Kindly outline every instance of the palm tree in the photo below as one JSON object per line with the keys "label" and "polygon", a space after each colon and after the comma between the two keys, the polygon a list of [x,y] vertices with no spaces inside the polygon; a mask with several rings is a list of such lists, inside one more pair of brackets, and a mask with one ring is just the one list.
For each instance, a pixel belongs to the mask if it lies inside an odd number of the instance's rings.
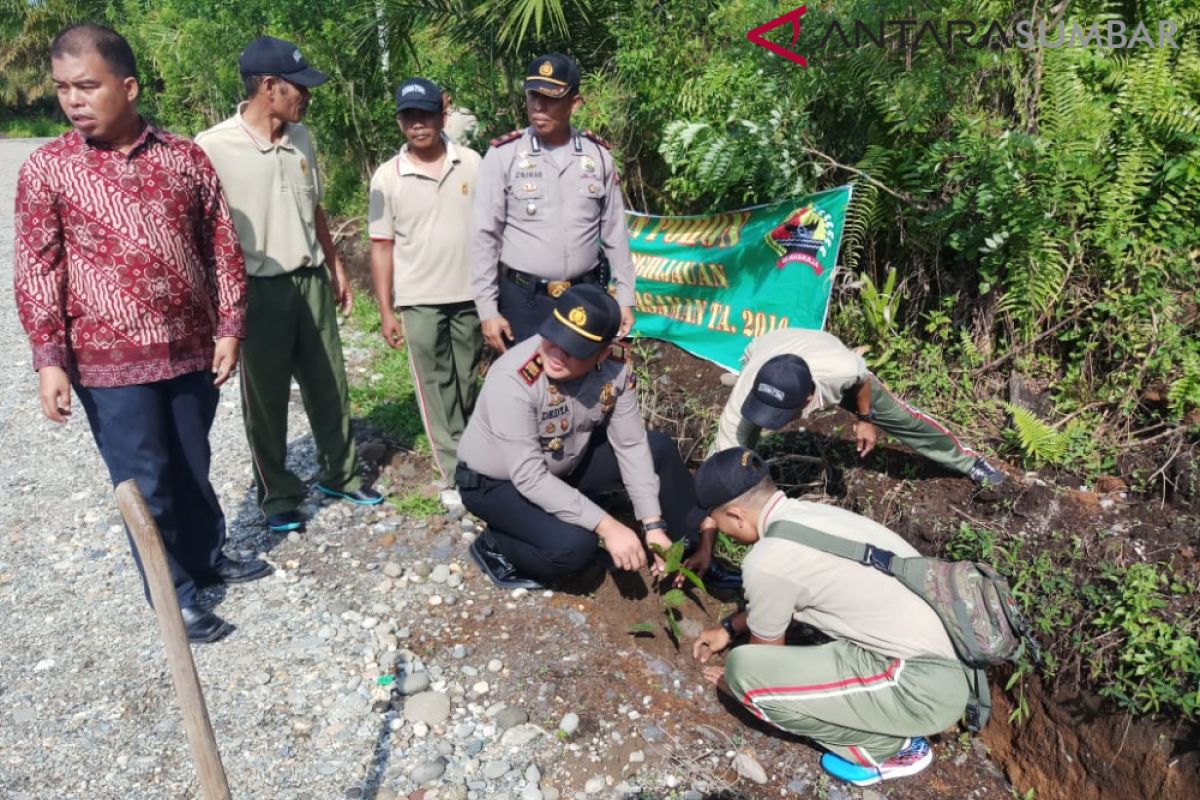
{"label": "palm tree", "polygon": [[97,0],[0,0],[0,105],[15,108],[26,107],[49,95],[51,87],[49,76],[49,44],[60,29],[73,22],[104,20],[105,3]]}

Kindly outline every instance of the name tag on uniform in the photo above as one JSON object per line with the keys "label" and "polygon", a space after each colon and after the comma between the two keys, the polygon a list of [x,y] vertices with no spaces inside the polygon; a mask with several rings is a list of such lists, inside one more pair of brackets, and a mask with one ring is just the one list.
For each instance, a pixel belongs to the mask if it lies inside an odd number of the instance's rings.
{"label": "name tag on uniform", "polygon": [[568,413],[570,409],[568,405],[556,405],[558,406],[548,410],[544,410],[541,415],[541,419],[544,421],[554,419]]}

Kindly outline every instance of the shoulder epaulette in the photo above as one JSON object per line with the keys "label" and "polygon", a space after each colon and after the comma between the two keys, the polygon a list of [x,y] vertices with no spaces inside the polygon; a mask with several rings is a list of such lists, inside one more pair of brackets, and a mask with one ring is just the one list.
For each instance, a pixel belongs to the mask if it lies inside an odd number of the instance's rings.
{"label": "shoulder epaulette", "polygon": [[519,369],[518,372],[523,381],[529,386],[533,385],[541,375],[544,369],[540,352],[533,354]]}
{"label": "shoulder epaulette", "polygon": [[613,344],[611,350],[610,359],[624,363],[627,359],[627,349],[625,346],[617,344]]}
{"label": "shoulder epaulette", "polygon": [[587,138],[608,150],[612,149],[610,144],[602,138],[589,130],[583,131],[583,135]]}
{"label": "shoulder epaulette", "polygon": [[489,143],[491,147],[498,147],[519,139],[524,133],[524,129],[519,129],[510,132],[502,136],[492,139]]}

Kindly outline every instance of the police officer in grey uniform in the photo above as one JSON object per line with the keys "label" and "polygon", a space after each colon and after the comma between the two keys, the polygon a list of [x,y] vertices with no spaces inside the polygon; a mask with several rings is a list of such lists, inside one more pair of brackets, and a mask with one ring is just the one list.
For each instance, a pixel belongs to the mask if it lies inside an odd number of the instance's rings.
{"label": "police officer in grey uniform", "polygon": [[633,324],[634,276],[618,176],[607,144],[592,133],[571,128],[571,115],[581,104],[578,66],[564,54],[550,53],[531,62],[525,82],[529,127],[493,140],[483,161],[475,189],[471,250],[472,287],[485,341],[498,352],[535,334],[554,306],[554,300],[570,287],[582,283],[607,284],[600,258],[602,249],[616,284],[616,298],[622,308],[618,339],[628,333]]}
{"label": "police officer in grey uniform", "polygon": [[[672,538],[687,537],[697,543],[691,565],[703,573],[708,565],[716,526],[697,505],[693,481],[672,440],[660,432],[646,432],[636,400],[636,376],[611,343],[620,326],[620,308],[602,288],[590,284],[573,287],[559,297],[536,335],[510,348],[491,367],[459,446],[456,478],[464,506],[489,525],[472,546],[472,556],[481,569],[501,587],[539,587],[578,573],[596,559],[601,542],[616,569],[637,570],[647,565],[647,553],[640,536],[597,504],[594,498],[625,489],[648,542],[669,548]],[[661,558],[652,558],[652,573],[661,569]]]}

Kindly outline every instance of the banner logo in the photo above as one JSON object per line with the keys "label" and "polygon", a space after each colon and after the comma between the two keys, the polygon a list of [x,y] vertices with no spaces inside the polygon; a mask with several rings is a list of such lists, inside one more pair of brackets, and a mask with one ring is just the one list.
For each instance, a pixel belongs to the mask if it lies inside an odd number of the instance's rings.
{"label": "banner logo", "polygon": [[819,258],[825,255],[831,238],[833,222],[828,212],[808,206],[798,210],[785,219],[781,224],[769,232],[765,238],[766,244],[781,257],[775,263],[776,269],[784,269],[788,264],[799,263],[810,267],[816,276],[821,276],[824,270]]}

